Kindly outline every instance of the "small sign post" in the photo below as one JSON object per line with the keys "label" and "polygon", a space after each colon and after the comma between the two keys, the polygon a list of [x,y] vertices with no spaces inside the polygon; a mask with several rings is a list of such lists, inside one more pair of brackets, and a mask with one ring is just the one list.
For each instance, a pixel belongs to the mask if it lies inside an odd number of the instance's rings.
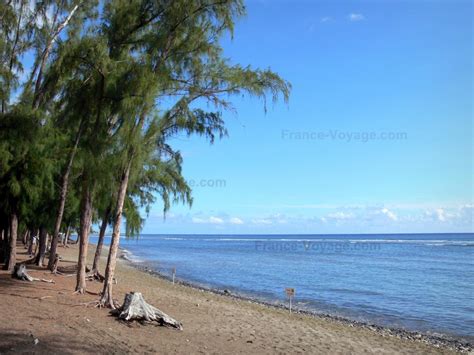
{"label": "small sign post", "polygon": [[291,315],[292,305],[292,298],[294,297],[295,293],[295,289],[293,288],[285,288],[285,292],[286,294],[289,299],[289,312]]}
{"label": "small sign post", "polygon": [[173,267],[171,271],[172,271],[172,280],[173,284],[175,283],[176,267]]}

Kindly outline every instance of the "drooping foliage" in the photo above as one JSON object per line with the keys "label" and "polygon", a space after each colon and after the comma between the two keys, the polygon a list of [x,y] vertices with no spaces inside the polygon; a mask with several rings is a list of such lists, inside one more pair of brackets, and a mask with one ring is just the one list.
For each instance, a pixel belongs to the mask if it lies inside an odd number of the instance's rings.
{"label": "drooping foliage", "polygon": [[225,57],[220,42],[224,35],[233,35],[236,20],[246,13],[242,0],[116,0],[96,1],[52,0],[46,1],[12,0],[0,4],[0,189],[0,229],[12,240],[9,220],[19,219],[24,229],[46,228],[52,236],[50,261],[55,256],[59,231],[71,227],[78,230],[80,242],[79,267],[76,290],[84,293],[87,245],[91,225],[95,222],[112,226],[112,242],[109,254],[101,302],[113,307],[112,282],[123,216],[125,223],[125,234],[131,237],[139,234],[150,207],[158,199],[162,201],[165,214],[174,203],[192,204],[192,192],[182,173],[182,155],[173,147],[172,138],[179,134],[198,135],[211,142],[226,135],[225,112],[234,109],[231,100],[234,95],[248,95],[262,99],[265,111],[268,101],[274,102],[281,97],[288,100],[291,85],[269,69],[262,70],[236,64]]}

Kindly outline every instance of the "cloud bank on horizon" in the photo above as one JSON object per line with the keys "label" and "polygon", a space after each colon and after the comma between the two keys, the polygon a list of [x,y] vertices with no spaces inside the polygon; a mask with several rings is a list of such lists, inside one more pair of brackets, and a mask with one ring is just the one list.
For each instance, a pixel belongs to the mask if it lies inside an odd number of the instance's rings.
{"label": "cloud bank on horizon", "polygon": [[453,232],[465,233],[473,231],[474,205],[467,204],[458,206],[413,208],[409,206],[394,206],[390,207],[370,206],[352,206],[333,208],[324,207],[311,209],[315,212],[304,215],[291,213],[263,214],[259,216],[233,216],[223,212],[209,215],[202,212],[176,213],[170,213],[164,220],[162,215],[153,213],[148,220],[144,233],[280,233],[312,233],[316,234],[335,233],[388,233]]}
{"label": "cloud bank on horizon", "polygon": [[[474,232],[472,100],[473,94],[472,50],[472,2],[462,0],[450,2],[355,1],[351,2],[328,1],[306,2],[248,1],[248,16],[237,23],[233,39],[226,39],[223,44],[225,53],[233,62],[263,68],[271,68],[293,84],[289,106],[279,103],[265,113],[259,100],[231,98],[238,114],[224,113],[230,137],[211,146],[197,138],[182,137],[174,142],[184,155],[183,176],[193,181],[194,207],[173,206],[167,218],[163,221],[160,204],[154,206],[145,226],[144,233],[391,233]],[[347,139],[358,136],[374,139]]]}

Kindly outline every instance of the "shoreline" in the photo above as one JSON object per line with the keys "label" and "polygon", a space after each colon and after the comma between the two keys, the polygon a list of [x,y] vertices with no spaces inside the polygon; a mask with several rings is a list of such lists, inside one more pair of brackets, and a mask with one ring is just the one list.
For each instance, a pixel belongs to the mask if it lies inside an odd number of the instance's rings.
{"label": "shoreline", "polygon": [[[57,353],[78,354],[143,353],[188,354],[277,354],[300,353],[323,354],[455,354],[468,352],[469,348],[453,344],[427,342],[425,338],[408,338],[338,319],[296,312],[289,315],[285,307],[265,304],[219,290],[198,289],[181,281],[175,285],[161,274],[145,270],[146,265],[137,265],[120,258],[116,266],[116,282],[113,287],[114,299],[121,304],[126,293],[133,291],[142,293],[146,301],[182,323],[184,328],[182,332],[155,324],[144,324],[137,322],[125,324],[110,314],[110,310],[94,307],[102,289],[102,283],[95,280],[87,282],[87,292],[82,295],[74,293],[76,278],[53,274],[44,268],[28,264],[28,271],[31,276],[40,279],[51,279],[52,283],[20,281],[12,278],[10,273],[0,270],[0,297],[4,308],[14,312],[5,312],[0,327],[0,353]],[[74,270],[77,264],[78,246],[73,244],[67,248],[60,248],[61,259],[58,266],[65,270]],[[30,259],[23,247],[18,254],[18,261]],[[104,270],[107,257],[105,250],[99,262],[100,270]],[[88,263],[92,263],[93,253],[88,254]]]}
{"label": "shoreline", "polygon": [[[348,318],[327,313],[319,313],[315,311],[307,310],[299,308],[293,304],[292,309],[292,313],[304,315],[319,319],[331,321],[351,327],[356,327],[369,330],[382,336],[388,336],[406,340],[424,343],[439,348],[445,348],[463,353],[469,353],[474,351],[474,342],[469,341],[460,336],[455,336],[441,333],[436,335],[418,331],[413,331],[400,328],[377,325],[372,323],[359,321]],[[208,292],[215,295],[226,297],[237,300],[244,301],[270,308],[289,311],[289,306],[279,301],[271,302],[259,298],[232,292],[226,289],[221,289],[213,287],[206,287],[193,282],[181,279],[175,279],[175,284],[179,285],[203,292]],[[139,271],[153,276],[172,284],[172,278],[150,267],[147,261],[134,261],[126,255],[131,253],[126,249],[119,246],[119,252],[118,259]]]}

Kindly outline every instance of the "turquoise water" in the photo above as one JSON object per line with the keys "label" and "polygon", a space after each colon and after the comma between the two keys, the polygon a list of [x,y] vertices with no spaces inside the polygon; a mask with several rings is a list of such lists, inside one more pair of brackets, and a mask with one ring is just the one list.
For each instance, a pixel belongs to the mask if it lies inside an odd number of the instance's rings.
{"label": "turquoise water", "polygon": [[172,267],[176,267],[177,278],[203,286],[224,289],[269,301],[285,301],[284,288],[293,287],[296,291],[294,303],[301,308],[376,324],[432,333],[441,333],[459,336],[472,341],[474,337],[474,234],[431,234],[393,235],[142,235],[136,240],[121,240],[121,246],[131,253],[131,258],[138,262],[144,262],[161,273],[170,275]]}

